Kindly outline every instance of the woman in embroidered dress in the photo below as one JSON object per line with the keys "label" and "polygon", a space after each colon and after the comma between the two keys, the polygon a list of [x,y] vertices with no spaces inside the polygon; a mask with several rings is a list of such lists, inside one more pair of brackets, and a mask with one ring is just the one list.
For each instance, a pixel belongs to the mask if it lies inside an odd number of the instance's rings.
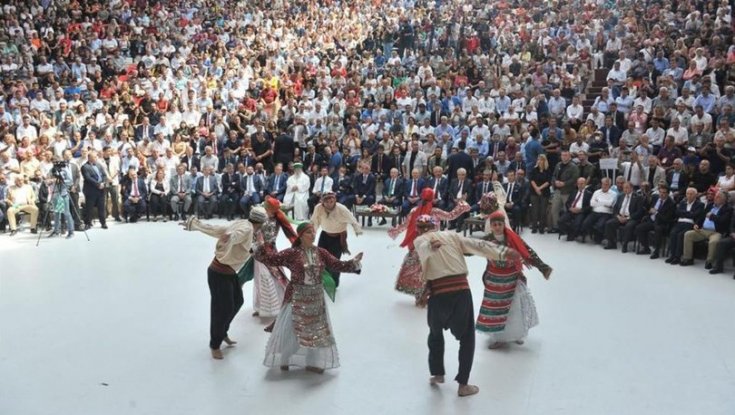
{"label": "woman in embroidered dress", "polygon": [[[284,294],[288,281],[283,271],[278,267],[270,267],[255,259],[253,266],[253,277],[254,281],[253,294],[253,316],[268,317],[273,317],[277,316],[281,308]],[[282,230],[292,244],[297,237],[296,233],[280,208],[280,201],[267,195],[264,205],[268,218],[263,224],[255,235],[256,239],[262,234],[264,242],[275,249],[275,245],[279,230]]]}
{"label": "woman in embroidered dress", "polygon": [[[522,344],[530,329],[538,324],[538,317],[533,299],[528,289],[521,263],[510,263],[506,261],[494,261],[488,260],[483,279],[485,286],[483,302],[476,323],[477,330],[489,334],[491,339],[490,349],[496,349],[509,342],[514,342]],[[552,269],[540,259],[534,251],[506,224],[506,215],[499,210],[494,212],[489,216],[490,230],[483,239],[518,250],[526,266],[539,268],[545,279],[549,279]]]}
{"label": "woman in embroidered dress", "polygon": [[315,246],[315,230],[312,224],[307,222],[297,226],[297,238],[291,248],[278,252],[270,245],[259,241],[254,255],[255,259],[271,267],[283,266],[291,270],[291,280],[286,289],[283,306],[276,320],[274,329],[267,345],[264,365],[288,370],[290,366],[298,366],[315,373],[322,373],[326,369],[339,368],[339,358],[332,327],[327,310],[322,281],[322,274],[326,267],[340,272],[360,273],[362,253],[347,261],[336,260],[327,250]]}
{"label": "woman in embroidered dress", "polygon": [[416,221],[419,216],[426,215],[432,216],[437,222],[454,220],[464,213],[469,211],[470,207],[467,203],[463,202],[458,203],[452,211],[448,212],[433,207],[434,193],[433,189],[429,188],[425,188],[421,193],[421,199],[418,205],[413,209],[404,223],[390,229],[388,233],[392,239],[396,239],[399,234],[404,231],[406,232],[404,239],[400,245],[402,247],[408,247],[408,251],[404,259],[399,271],[395,287],[396,290],[414,296],[416,300],[416,305],[419,306],[419,300],[424,288],[424,283],[421,278],[422,272],[419,259],[414,249],[413,242],[417,236],[416,225]]}

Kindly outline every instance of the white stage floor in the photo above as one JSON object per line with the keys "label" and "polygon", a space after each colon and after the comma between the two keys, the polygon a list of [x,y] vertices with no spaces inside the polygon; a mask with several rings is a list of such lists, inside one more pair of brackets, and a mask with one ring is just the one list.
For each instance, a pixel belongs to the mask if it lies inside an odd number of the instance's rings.
{"label": "white stage floor", "polygon": [[[396,273],[405,252],[384,233],[386,228],[370,229],[361,238],[349,237],[353,253],[365,251],[364,272],[359,276],[346,274],[331,313],[343,367],[320,376],[299,371],[283,373],[262,366],[267,334],[261,331],[266,322],[252,317],[252,284],[245,286],[245,304],[229,332],[240,344],[225,351],[225,361],[211,360],[208,348],[209,297],[205,271],[213,253],[214,240],[200,233],[185,233],[172,222],[111,226],[111,230],[92,229],[89,243],[80,232],[73,240],[43,240],[39,248],[27,230],[12,239],[0,234],[0,415],[224,414],[483,414],[735,414],[735,284],[730,273],[710,277],[700,264],[685,268],[638,256],[604,251],[599,247],[557,241],[556,235],[532,235],[527,230],[523,236],[556,271],[547,283],[535,269],[527,274],[539,313],[541,325],[532,330],[526,344],[499,351],[488,351],[486,338],[479,334],[471,381],[482,389],[477,396],[458,399],[453,381],[434,389],[428,383],[425,311],[414,308],[412,299],[393,290]],[[457,342],[445,331],[447,379],[453,379],[457,366]],[[482,293],[481,276],[484,260],[470,259],[476,313]]]}

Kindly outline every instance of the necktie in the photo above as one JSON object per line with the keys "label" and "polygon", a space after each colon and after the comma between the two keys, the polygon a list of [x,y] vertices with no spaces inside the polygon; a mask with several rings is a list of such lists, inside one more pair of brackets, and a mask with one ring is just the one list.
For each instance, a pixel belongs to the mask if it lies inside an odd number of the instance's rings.
{"label": "necktie", "polygon": [[280,179],[279,181],[280,175],[281,174],[277,175],[276,174],[275,181],[275,192],[277,193],[279,189],[279,185]]}
{"label": "necktie", "polygon": [[183,191],[183,177],[180,176],[179,183],[179,193],[182,193]]}
{"label": "necktie", "polygon": [[572,208],[576,207],[576,206],[580,199],[583,193],[582,191],[578,191],[578,192],[571,206]]}
{"label": "necktie", "polygon": [[378,173],[382,173],[382,155],[379,155],[377,166],[378,169]]}
{"label": "necktie", "polygon": [[510,188],[509,186],[508,198],[508,202],[510,202],[512,203],[513,192],[514,188],[514,183],[511,183]]}
{"label": "necktie", "polygon": [[411,195],[412,197],[416,196],[416,181],[415,178],[412,182],[412,188]]}
{"label": "necktie", "polygon": [[247,185],[248,193],[252,193],[253,191],[253,176],[251,175],[248,176],[248,181]]}
{"label": "necktie", "polygon": [[322,177],[322,180],[320,193],[324,193],[325,185],[325,177]]}
{"label": "necktie", "polygon": [[483,195],[487,193],[488,189],[488,182],[483,182],[483,189],[482,193]]}
{"label": "necktie", "polygon": [[620,214],[624,216],[628,216],[628,208],[630,195],[626,195],[620,211]]}
{"label": "necktie", "polygon": [[134,197],[138,197],[139,195],[138,187],[137,183],[137,179],[133,184],[133,195]]}
{"label": "necktie", "polygon": [[363,177],[363,184],[366,184],[367,182],[367,178],[368,176],[364,174]]}
{"label": "necktie", "polygon": [[632,174],[633,164],[632,162],[631,162],[628,168],[626,176],[626,181],[630,182]]}
{"label": "necktie", "polygon": [[391,198],[394,194],[395,186],[395,179],[393,178],[392,177],[391,182],[389,188],[389,195]]}
{"label": "necktie", "polygon": [[462,196],[463,185],[463,181],[461,181],[459,187],[457,197],[457,199],[460,199]]}
{"label": "necktie", "polygon": [[208,177],[204,177],[203,180],[204,180],[203,191],[206,193],[210,192],[209,191],[209,179]]}

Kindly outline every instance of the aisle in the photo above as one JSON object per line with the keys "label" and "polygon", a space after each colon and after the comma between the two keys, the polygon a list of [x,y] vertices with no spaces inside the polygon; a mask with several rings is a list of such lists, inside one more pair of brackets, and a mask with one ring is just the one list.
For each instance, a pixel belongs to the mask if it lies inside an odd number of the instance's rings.
{"label": "aisle", "polygon": [[[350,239],[352,253],[365,251],[364,271],[361,276],[345,275],[335,304],[329,304],[343,366],[322,376],[298,372],[267,371],[261,364],[267,336],[261,329],[267,322],[251,317],[251,285],[246,286],[245,306],[233,324],[231,336],[239,341],[237,347],[225,350],[225,361],[212,361],[207,350],[209,301],[205,272],[215,241],[202,234],[186,234],[172,223],[143,223],[90,231],[91,243],[78,234],[74,240],[44,240],[38,249],[27,233],[12,240],[0,234],[0,413],[12,415],[220,414],[224,413],[279,414],[524,414],[735,414],[735,332],[731,323],[735,312],[735,284],[730,275],[710,276],[699,266],[684,268],[630,254],[624,255],[574,243],[558,242],[555,236],[524,234],[543,259],[556,269],[548,283],[534,270],[527,275],[542,321],[523,346],[499,351],[486,350],[487,341],[479,334],[472,379],[481,389],[479,396],[459,399],[453,382],[433,390],[428,384],[425,311],[414,309],[411,298],[393,291],[394,278],[404,253],[383,231],[368,229],[363,237]],[[470,259],[476,310],[482,294],[480,277],[484,261]],[[446,366],[450,380],[456,372],[456,343],[447,331]]]}

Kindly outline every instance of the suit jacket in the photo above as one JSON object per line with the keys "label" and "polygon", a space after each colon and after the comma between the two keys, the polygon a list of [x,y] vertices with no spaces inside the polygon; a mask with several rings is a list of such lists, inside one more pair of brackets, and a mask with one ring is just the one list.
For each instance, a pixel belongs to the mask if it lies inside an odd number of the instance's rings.
{"label": "suit jacket", "polygon": [[[405,180],[400,177],[395,178],[394,193],[392,196],[398,200],[402,200],[404,195]],[[383,194],[384,197],[389,197],[392,195],[389,195],[391,178],[389,178],[384,181]]]}
{"label": "suit jacket", "polygon": [[[444,176],[437,179],[433,176],[427,180],[426,186],[432,189],[436,189],[435,194],[435,199],[447,200],[447,193],[449,184],[449,180]],[[436,183],[438,179],[438,184]]]}
{"label": "suit jacket", "polygon": [[86,163],[82,166],[81,171],[84,180],[83,189],[84,193],[104,192],[104,189],[99,189],[98,186],[100,184],[104,184],[107,177],[105,171],[106,170],[97,160],[97,167],[99,172],[99,176],[96,175],[93,166],[88,163]]}
{"label": "suit jacket", "polygon": [[[425,175],[428,162],[427,157],[425,153],[419,150],[416,154],[414,158],[414,163],[413,168],[418,169],[421,176]],[[406,152],[403,162],[402,168],[404,172],[404,177],[409,178],[411,177],[411,171],[410,164],[411,160],[412,152]]]}
{"label": "suit jacket", "polygon": [[[632,193],[630,201],[628,207],[628,211],[630,220],[638,221],[645,215],[646,211],[645,201],[643,197],[636,193]],[[619,215],[626,195],[622,192],[618,197],[615,204],[613,208],[613,216]]]}
{"label": "suit jacket", "polygon": [[[276,192],[277,193],[277,196],[284,196],[286,191],[286,183],[288,179],[288,175],[286,173],[282,173],[278,179],[278,184],[276,181],[276,175],[272,174],[268,176],[265,190],[267,194],[269,194]],[[276,183],[277,184],[278,192],[275,191],[276,187]]]}
{"label": "suit jacket", "polygon": [[[459,179],[456,178],[451,180],[448,191],[447,196],[448,200],[454,201],[459,193],[460,185]],[[462,182],[462,195],[466,195],[466,202],[471,203],[472,190],[473,192],[471,180],[467,178]]]}
{"label": "suit jacket", "polygon": [[193,155],[190,157],[186,155],[181,158],[181,163],[185,163],[187,167],[187,171],[190,171],[192,167],[196,167],[197,171],[201,171],[201,167],[200,156],[198,155]]}
{"label": "suit jacket", "polygon": [[354,191],[354,194],[358,196],[375,196],[375,191],[376,181],[375,177],[372,173],[367,175],[367,180],[363,184],[363,174],[355,174],[353,178],[353,182],[352,186]]}
{"label": "suit jacket", "polygon": [[296,146],[292,137],[286,134],[283,134],[275,139],[274,146],[274,161],[277,163],[281,163],[285,166],[287,166],[289,162],[293,161],[295,148]]}
{"label": "suit jacket", "polygon": [[[139,196],[140,200],[147,200],[148,194],[148,190],[144,179],[138,176],[137,180],[137,184]],[[132,181],[131,184],[125,188],[124,199],[127,200],[132,196],[133,188]]]}
{"label": "suit jacket", "polygon": [[68,164],[71,170],[72,187],[71,187],[70,191],[73,192],[77,192],[79,191],[78,186],[80,182],[81,176],[81,170],[79,166],[75,163],[73,162],[69,162]]}
{"label": "suit jacket", "polygon": [[493,158],[497,158],[497,153],[505,150],[505,146],[506,146],[505,142],[500,141],[494,142],[496,141],[490,141],[488,144],[488,156],[492,156]]}
{"label": "suit jacket", "polygon": [[645,168],[643,172],[645,177],[643,179],[651,184],[652,188],[657,188],[661,182],[666,182],[666,172],[664,168],[660,166],[656,166],[655,170],[653,174],[653,178],[652,181],[649,181],[650,173],[650,166]]}
{"label": "suit jacket", "polygon": [[310,168],[310,166],[315,164],[321,167],[326,165],[327,163],[324,162],[324,157],[320,154],[315,152],[313,155],[308,153],[304,154],[303,158],[304,170],[308,171]]}
{"label": "suit jacket", "polygon": [[[479,202],[482,197],[484,193],[485,183],[484,181],[479,181],[475,184],[474,189],[473,199],[476,203],[480,203]],[[491,182],[487,182],[487,192],[493,192],[494,190],[493,183]]]}
{"label": "suit jacket", "polygon": [[216,178],[214,175],[207,176],[209,177],[202,176],[197,179],[194,192],[198,195],[204,193],[204,180],[209,180],[209,191],[215,194],[219,193],[219,189]]}
{"label": "suit jacket", "polygon": [[[626,119],[625,118],[625,114],[620,111],[616,111],[614,114],[610,112],[609,111],[606,115],[611,117],[613,121],[614,126],[618,128],[619,129],[621,133],[622,136],[622,132],[626,129],[627,125]],[[619,135],[618,138],[620,137]]]}
{"label": "suit jacket", "polygon": [[[172,196],[178,194],[179,188],[179,178],[178,174],[172,176],[169,181],[170,193]],[[185,174],[183,176],[183,192],[189,194],[192,192],[192,176]]]}
{"label": "suit jacket", "polygon": [[674,178],[674,170],[669,170],[666,175],[666,181],[672,191],[683,192],[685,191],[687,186],[689,182],[689,177],[687,173],[682,169],[679,175],[677,183],[678,185],[675,190],[672,185]]}
{"label": "suit jacket", "polygon": [[618,147],[619,145],[620,138],[622,135],[622,131],[617,125],[613,124],[608,130],[608,126],[604,126],[599,130],[602,134],[603,140],[608,142],[608,144],[614,147]]}
{"label": "suit jacket", "polygon": [[[582,210],[581,214],[586,214],[590,212],[591,208],[590,204],[593,193],[589,188],[585,188],[582,198]],[[565,203],[567,211],[570,209],[575,199],[578,192],[577,187],[569,196],[566,203]]]}
{"label": "suit jacket", "polygon": [[[225,172],[221,176],[221,187],[223,194],[232,195],[237,195],[241,192],[240,185],[240,176],[238,173],[234,172],[231,174]],[[260,180],[258,177],[258,181]]]}
{"label": "suit jacket", "polygon": [[470,155],[464,152],[460,151],[460,152],[450,155],[447,160],[447,175],[450,180],[456,179],[456,173],[459,168],[464,168],[467,172],[467,177],[474,177],[474,170],[473,163],[472,159]]}
{"label": "suit jacket", "polygon": [[154,128],[152,125],[148,125],[147,132],[143,125],[139,125],[139,126],[135,128],[134,137],[135,135],[135,141],[138,142],[142,140],[147,137],[148,139],[152,141],[154,137]]}
{"label": "suit jacket", "polygon": [[[259,175],[253,174],[253,188],[256,193],[262,194],[263,190],[265,186],[263,184]],[[247,190],[247,180],[249,176],[246,174],[240,177],[238,176],[240,180],[239,185],[240,191],[244,194]],[[282,187],[285,189],[285,185]]]}
{"label": "suit jacket", "polygon": [[705,211],[705,207],[703,203],[696,198],[689,212],[687,209],[687,204],[686,199],[682,199],[677,205],[676,212],[676,219],[692,219],[696,225],[704,217]]}
{"label": "suit jacket", "polygon": [[338,175],[333,178],[333,190],[341,195],[353,195],[353,181],[351,175],[346,175],[341,178]]}
{"label": "suit jacket", "polygon": [[[655,218],[655,224],[661,226],[671,226],[674,222],[676,218],[676,205],[674,201],[669,197],[660,205]],[[647,211],[656,206],[660,197],[659,195],[654,195],[651,200],[650,206],[646,209]],[[645,216],[650,217],[648,211]]]}
{"label": "suit jacket", "polygon": [[516,205],[523,207],[523,201],[525,196],[523,192],[523,185],[515,181],[515,185],[513,187],[512,196],[510,190],[510,183],[503,183],[502,186],[506,192],[507,196],[506,200],[511,201]]}
{"label": "suit jacket", "polygon": [[[728,203],[727,203],[721,207],[716,214],[712,215],[711,219],[715,225],[715,230],[719,233],[725,235],[729,232],[729,228],[733,215],[733,207]],[[698,227],[702,227],[707,215],[711,212],[714,206],[714,203],[710,203],[705,207],[703,215],[697,223]]]}
{"label": "suit jacket", "polygon": [[[403,181],[404,183],[403,196],[407,198],[411,195],[413,184],[413,178],[407,178]],[[416,184],[416,197],[420,197],[422,189],[426,187],[425,180],[422,178],[418,178]]]}
{"label": "suit jacket", "polygon": [[[373,156],[371,163],[371,172],[382,177],[388,178],[390,170],[394,167],[390,156],[385,156],[382,152]],[[383,170],[380,173],[379,170]]]}

